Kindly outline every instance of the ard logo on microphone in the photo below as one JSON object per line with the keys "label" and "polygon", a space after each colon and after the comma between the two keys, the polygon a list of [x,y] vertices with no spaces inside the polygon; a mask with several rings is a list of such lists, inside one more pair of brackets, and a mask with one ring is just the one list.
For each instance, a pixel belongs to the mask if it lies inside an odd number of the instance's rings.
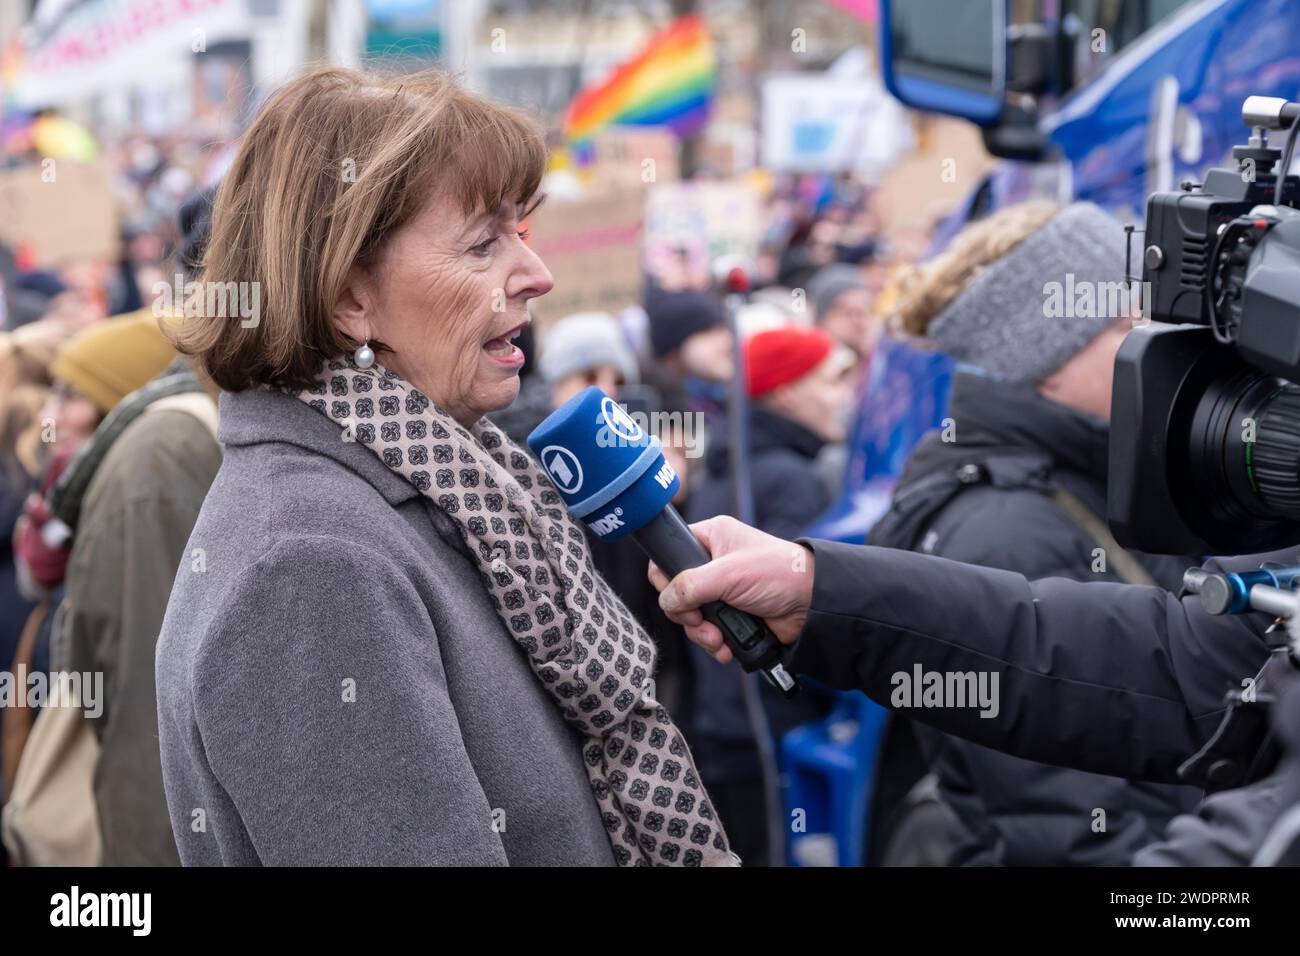
{"label": "ard logo on microphone", "polygon": [[601,399],[597,423],[596,444],[600,448],[619,447],[643,447],[646,441],[647,435],[635,418],[621,405],[608,396]]}
{"label": "ard logo on microphone", "polygon": [[583,473],[581,465],[574,453],[560,445],[552,445],[544,448],[540,457],[551,479],[562,493],[570,495],[578,491],[583,483]]}

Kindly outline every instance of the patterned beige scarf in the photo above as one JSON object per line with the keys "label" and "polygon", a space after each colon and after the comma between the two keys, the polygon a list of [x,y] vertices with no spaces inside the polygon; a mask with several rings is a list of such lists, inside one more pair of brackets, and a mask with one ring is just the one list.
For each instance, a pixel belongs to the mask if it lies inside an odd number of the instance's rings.
{"label": "patterned beige scarf", "polygon": [[616,861],[621,865],[738,865],[699,778],[689,748],[664,707],[649,695],[656,646],[594,568],[584,534],[564,508],[560,496],[539,466],[484,417],[468,431],[414,387],[381,366],[362,371],[350,362],[330,361],[322,367],[317,384],[297,396],[345,428],[452,518],[474,556],[497,613],[569,723],[584,734],[583,758]]}

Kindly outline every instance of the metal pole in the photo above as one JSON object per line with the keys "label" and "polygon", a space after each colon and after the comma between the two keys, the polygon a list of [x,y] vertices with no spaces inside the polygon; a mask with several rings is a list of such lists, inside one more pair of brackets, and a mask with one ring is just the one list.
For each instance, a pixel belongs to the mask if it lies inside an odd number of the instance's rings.
{"label": "metal pole", "polygon": [[[728,291],[724,298],[725,310],[732,337],[733,373],[728,393],[727,413],[734,515],[745,524],[754,524],[754,511],[749,454],[749,408],[743,350],[738,319],[739,311],[746,301],[748,278],[745,274],[745,290]],[[740,672],[743,700],[754,738],[763,782],[769,865],[777,868],[785,864],[785,831],[780,777],[771,729],[761,699],[761,688],[756,675]]]}

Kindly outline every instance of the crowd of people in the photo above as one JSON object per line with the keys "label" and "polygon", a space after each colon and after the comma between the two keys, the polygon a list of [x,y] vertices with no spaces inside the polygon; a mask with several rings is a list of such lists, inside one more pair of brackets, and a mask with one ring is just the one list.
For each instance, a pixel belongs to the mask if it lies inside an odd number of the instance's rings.
{"label": "crowd of people", "polygon": [[[646,279],[643,299],[617,314],[578,312],[537,328],[526,305],[552,285],[523,230],[545,174],[542,132],[530,118],[462,91],[439,72],[393,81],[335,70],[315,72],[272,95],[223,167],[220,187],[203,189],[205,156],[138,136],[112,149],[127,227],[121,260],[35,268],[18,249],[2,249],[4,321],[0,342],[1,655],[10,675],[83,675],[80,708],[18,694],[0,707],[5,849],[12,864],[450,863],[581,864],[772,862],[765,752],[787,731],[827,716],[848,681],[804,647],[813,681],[792,701],[762,686],[757,724],[743,674],[688,640],[681,613],[665,614],[644,557],[628,539],[605,541],[564,514],[524,439],[548,413],[593,384],[649,419],[683,485],[674,502],[691,523],[737,513],[732,476],[747,469],[758,530],[793,543],[836,501],[843,483],[847,434],[885,334],[936,348],[960,362],[950,405],[956,435],[932,435],[915,450],[871,543],[1039,577],[1118,581],[1175,591],[1192,556],[1129,555],[1104,528],[1109,373],[1131,316],[1045,322],[1040,287],[1053,274],[1110,282],[1122,277],[1123,227],[1095,206],[1026,202],[971,225],[925,263],[925,232],[891,235],[872,211],[872,191],[849,177],[781,178],[768,198],[753,293],[733,314],[720,292]],[[1128,864],[1196,803],[1200,791],[1176,784],[1167,759],[1149,766],[1084,745],[1068,770],[1021,727],[1018,757],[994,751],[995,737],[942,718],[916,730],[939,810],[894,835],[891,862],[998,865]],[[200,284],[262,283],[262,313],[252,326],[223,315],[158,314],[149,290],[176,270]],[[1264,643],[1235,642],[1221,671],[1250,677],[1264,661]],[[728,442],[732,386],[744,385],[749,448]],[[1193,750],[1222,708],[1208,699],[1178,729]],[[335,155],[366,158],[357,182],[339,179]],[[1058,635],[1063,651],[1087,659],[1092,634]]]}
{"label": "crowd of people", "polygon": [[[216,189],[200,188],[226,154],[205,155],[186,139],[134,136],[101,147],[113,174],[122,230],[121,258],[34,266],[22,246],[4,249],[4,481],[3,657],[17,679],[72,673],[103,676],[95,714],[19,694],[1,710],[6,852],[13,863],[170,864],[180,863],[159,748],[155,654],[176,575],[202,567],[213,555],[189,540],[232,439],[217,428],[220,388],[202,362],[184,354],[180,314],[160,316],[153,289],[179,271],[187,282],[202,278]],[[847,426],[880,324],[870,307],[885,249],[864,188],[846,178],[808,177],[779,181],[767,202],[756,295],[733,317],[717,292],[647,279],[644,298],[616,315],[587,311],[522,331],[518,397],[489,415],[518,447],[549,412],[587,386],[597,385],[631,409],[653,414],[666,454],[684,480],[676,504],[691,520],[731,511],[726,409],[733,368],[733,327],[742,329],[756,507],[761,527],[792,536],[822,513],[838,492]],[[663,616],[645,573],[645,559],[629,541],[605,542],[587,535],[594,565],[657,645],[656,692],[693,743],[702,776],[742,858],[765,859],[762,801],[752,735],[740,701],[740,679],[689,648],[681,629]],[[824,712],[828,702],[814,692],[792,707],[770,698],[774,733]],[[15,167],[34,158],[32,143],[10,142],[6,161]]]}
{"label": "crowd of people", "polygon": [[[175,864],[178,858],[168,825],[158,758],[152,648],[184,545],[220,461],[215,398],[173,346],[164,323],[150,306],[139,306],[148,276],[124,265],[115,277],[130,280],[133,292],[100,288],[107,316],[88,314],[82,298],[69,311],[58,303],[68,292],[57,272],[20,273],[9,288],[32,290],[36,281],[49,293],[43,314],[30,294],[25,303],[36,315],[7,314],[4,357],[6,430],[3,496],[6,533],[4,647],[13,688],[0,715],[8,851],[25,863]],[[190,275],[206,229],[211,194],[197,195],[173,213],[175,259]],[[55,688],[59,672],[86,676],[80,697],[91,709],[58,706],[28,692],[36,680]],[[115,312],[119,300],[138,304],[132,312]]]}

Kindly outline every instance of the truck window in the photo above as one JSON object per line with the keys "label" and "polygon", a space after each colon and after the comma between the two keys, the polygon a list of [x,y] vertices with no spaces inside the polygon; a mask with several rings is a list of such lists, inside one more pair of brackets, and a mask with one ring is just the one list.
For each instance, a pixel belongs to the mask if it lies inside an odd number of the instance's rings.
{"label": "truck window", "polygon": [[891,34],[895,59],[903,72],[917,77],[969,88],[977,92],[989,90],[993,86],[995,67],[993,45],[990,41],[994,5],[986,0],[965,0],[960,4],[953,4],[951,0],[909,0],[893,4]]}
{"label": "truck window", "polygon": [[1060,92],[1065,95],[1092,79],[1116,54],[1155,26],[1181,9],[1200,0],[1061,0],[1061,28],[1066,37],[1073,39],[1071,61],[1061,81],[1068,86]]}

